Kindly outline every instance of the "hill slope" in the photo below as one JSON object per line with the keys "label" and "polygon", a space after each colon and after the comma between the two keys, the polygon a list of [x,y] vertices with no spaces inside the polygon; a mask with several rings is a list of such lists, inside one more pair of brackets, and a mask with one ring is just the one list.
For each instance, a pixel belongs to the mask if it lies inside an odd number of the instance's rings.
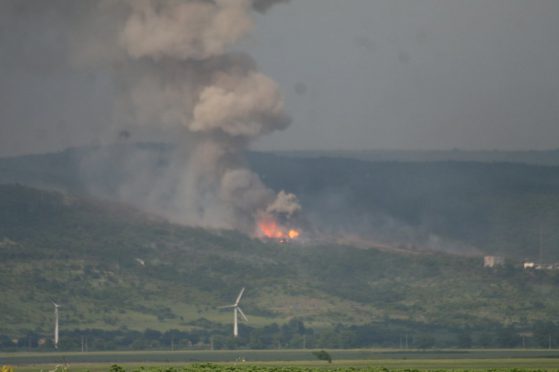
{"label": "hill slope", "polygon": [[[333,240],[343,236],[356,237],[391,246],[465,253],[477,253],[488,252],[520,259],[541,260],[549,262],[559,260],[559,230],[555,228],[559,223],[559,167],[504,163],[455,162],[373,162],[340,158],[316,157],[278,156],[264,153],[251,153],[248,159],[251,167],[275,190],[285,189],[298,195],[310,229]],[[18,183],[120,201],[125,200],[142,208],[144,199],[118,193],[124,184],[137,186],[154,177],[136,175],[141,169],[147,175],[159,173],[153,170],[167,167],[172,147],[158,144],[135,145],[120,145],[104,148],[75,149],[53,154],[0,159],[0,183]]]}
{"label": "hill slope", "polygon": [[559,259],[559,231],[555,227],[559,222],[559,167],[549,167],[504,163],[437,162],[429,163],[369,162],[338,158],[289,158],[263,154],[251,157],[252,166],[273,188],[290,190],[300,196],[306,211],[312,214],[316,226],[321,226],[324,230],[355,231],[381,240],[453,251],[468,250],[489,252],[512,257],[549,261]]}
{"label": "hill slope", "polygon": [[2,295],[0,303],[0,334],[21,335],[27,331],[48,332],[52,322],[51,298],[63,303],[61,319],[65,329],[157,329],[162,331],[174,328],[191,329],[199,326],[200,318],[229,325],[231,314],[217,311],[216,306],[230,303],[242,286],[248,287],[242,305],[254,328],[299,317],[309,327],[324,328],[338,324],[353,325],[377,323],[405,322],[410,329],[427,326],[447,329],[486,328],[490,325],[507,325],[526,326],[540,320],[553,320],[559,308],[559,295],[555,288],[559,278],[554,272],[527,272],[509,267],[497,271],[482,269],[480,259],[430,254],[393,254],[374,249],[361,249],[322,243],[280,244],[255,240],[233,232],[203,230],[174,225],[124,206],[13,185],[2,185],[0,189],[0,248]]}

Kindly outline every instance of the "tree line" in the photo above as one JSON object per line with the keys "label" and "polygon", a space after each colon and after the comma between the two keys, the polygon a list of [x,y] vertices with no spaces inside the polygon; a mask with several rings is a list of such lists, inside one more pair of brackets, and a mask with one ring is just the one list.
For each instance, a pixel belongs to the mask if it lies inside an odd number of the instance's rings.
{"label": "tree line", "polygon": [[[363,348],[368,347],[387,347],[407,349],[455,348],[559,348],[559,322],[537,322],[528,327],[503,326],[498,324],[481,327],[449,329],[432,325],[421,325],[404,322],[373,323],[362,325],[338,325],[320,329],[307,327],[302,320],[294,319],[282,325],[275,323],[259,328],[240,325],[239,338],[232,337],[230,327],[208,322],[209,327],[202,328],[194,327],[190,330],[171,329],[163,332],[151,329],[140,331],[123,328],[116,330],[93,329],[61,331],[59,349],[65,351],[136,350],[243,349]],[[45,351],[54,349],[50,336],[38,331],[28,331],[17,337],[0,334],[0,351]]]}

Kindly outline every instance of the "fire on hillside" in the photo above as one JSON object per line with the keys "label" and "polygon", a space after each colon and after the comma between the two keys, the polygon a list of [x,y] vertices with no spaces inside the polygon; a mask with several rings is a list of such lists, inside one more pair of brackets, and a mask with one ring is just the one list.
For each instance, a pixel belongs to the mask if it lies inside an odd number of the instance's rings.
{"label": "fire on hillside", "polygon": [[260,218],[257,223],[257,236],[264,238],[276,240],[281,242],[285,242],[295,240],[300,237],[301,231],[296,228],[290,228],[283,226],[272,216],[268,215]]}

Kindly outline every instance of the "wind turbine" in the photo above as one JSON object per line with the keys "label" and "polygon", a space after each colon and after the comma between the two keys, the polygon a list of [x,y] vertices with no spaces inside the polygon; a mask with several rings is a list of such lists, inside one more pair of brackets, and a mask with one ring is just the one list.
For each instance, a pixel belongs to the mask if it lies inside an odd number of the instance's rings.
{"label": "wind turbine", "polygon": [[244,286],[240,292],[234,304],[225,306],[223,306],[219,307],[223,309],[228,308],[233,308],[234,318],[233,331],[233,335],[234,337],[238,337],[238,312],[244,320],[248,322],[248,319],[239,306],[239,303],[242,296],[245,290]]}
{"label": "wind turbine", "polygon": [[53,301],[51,301],[54,306],[55,323],[54,326],[54,346],[56,350],[58,348],[59,336],[59,312],[58,308],[62,306],[58,304]]}

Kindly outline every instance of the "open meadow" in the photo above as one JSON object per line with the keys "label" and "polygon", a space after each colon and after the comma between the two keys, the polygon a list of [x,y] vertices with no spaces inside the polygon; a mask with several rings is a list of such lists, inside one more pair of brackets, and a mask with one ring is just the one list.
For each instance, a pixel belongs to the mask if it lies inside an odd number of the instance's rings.
{"label": "open meadow", "polygon": [[211,371],[312,371],[316,370],[401,371],[407,370],[438,371],[450,370],[503,371],[513,370],[518,371],[559,371],[559,350],[436,350],[430,351],[387,349],[368,349],[364,350],[327,350],[332,358],[332,363],[317,359],[311,350],[244,350],[214,351],[102,352],[80,353],[0,353],[0,365],[11,365],[14,371],[88,371],[92,372],[101,371]]}

